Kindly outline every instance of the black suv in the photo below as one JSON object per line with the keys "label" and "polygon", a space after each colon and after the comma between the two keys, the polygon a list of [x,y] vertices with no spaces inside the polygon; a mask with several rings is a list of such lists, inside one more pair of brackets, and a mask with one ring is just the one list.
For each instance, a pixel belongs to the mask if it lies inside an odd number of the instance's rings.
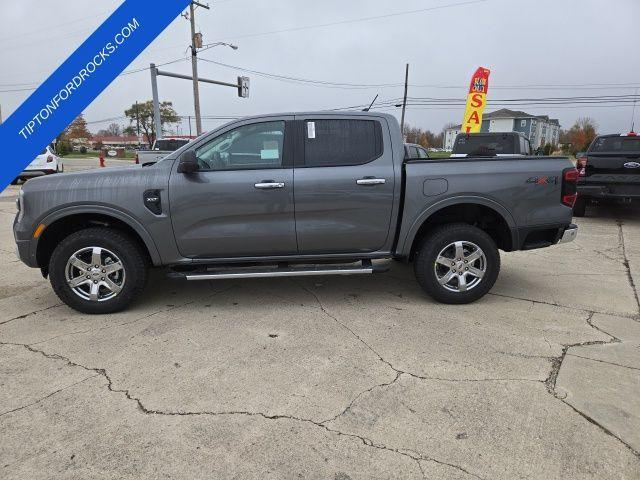
{"label": "black suv", "polygon": [[574,207],[574,216],[581,217],[585,215],[587,205],[595,201],[609,201],[629,203],[633,200],[640,201],[640,136],[632,132],[624,135],[615,134],[598,136],[594,139],[584,156],[578,158],[576,167],[579,171],[578,190],[578,198]]}

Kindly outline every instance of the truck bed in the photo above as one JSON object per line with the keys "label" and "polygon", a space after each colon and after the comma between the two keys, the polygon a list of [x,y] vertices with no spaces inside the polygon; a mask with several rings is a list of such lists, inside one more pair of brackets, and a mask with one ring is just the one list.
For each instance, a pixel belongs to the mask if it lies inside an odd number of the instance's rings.
{"label": "truck bed", "polygon": [[411,238],[413,232],[431,213],[449,205],[465,202],[482,205],[499,213],[506,221],[512,236],[511,250],[523,248],[530,231],[551,231],[571,223],[572,209],[561,203],[562,181],[562,171],[573,166],[568,157],[510,156],[506,157],[476,157],[433,159],[413,159],[403,163],[403,201],[398,249],[407,251],[402,239],[406,237]]}

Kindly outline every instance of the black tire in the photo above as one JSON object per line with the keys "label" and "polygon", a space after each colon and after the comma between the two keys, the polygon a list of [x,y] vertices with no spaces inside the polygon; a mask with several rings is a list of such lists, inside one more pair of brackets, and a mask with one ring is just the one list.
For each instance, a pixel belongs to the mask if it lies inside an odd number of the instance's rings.
{"label": "black tire", "polygon": [[[498,276],[500,269],[500,257],[499,252],[494,241],[485,231],[468,224],[448,224],[436,228],[423,239],[414,261],[414,270],[417,281],[424,291],[436,301],[448,304],[466,304],[476,301],[488,293],[493,286]],[[460,268],[460,266],[443,266],[436,264],[436,260],[442,250],[456,242],[465,242],[474,244],[481,249],[484,254],[484,276],[466,291],[451,291],[439,283],[436,269],[450,269],[455,272],[454,268]],[[452,282],[454,287],[458,287],[458,281],[454,278]],[[463,266],[460,271],[465,268],[465,263],[459,263]],[[481,264],[472,261],[473,266]],[[468,278],[464,272],[464,277]]]}
{"label": "black tire", "polygon": [[584,217],[586,214],[587,199],[579,196],[576,201],[573,208],[573,216],[576,217]]}
{"label": "black tire", "polygon": [[[88,228],[74,233],[63,239],[54,250],[49,263],[49,273],[50,281],[54,291],[61,300],[70,307],[80,312],[90,314],[105,314],[120,311],[129,306],[143,291],[147,278],[147,258],[138,243],[122,232],[107,228]],[[99,301],[83,298],[72,289],[67,282],[67,262],[77,252],[90,247],[98,247],[113,253],[119,260],[123,267],[123,279],[121,289],[114,297]],[[106,254],[108,262],[110,257]]]}

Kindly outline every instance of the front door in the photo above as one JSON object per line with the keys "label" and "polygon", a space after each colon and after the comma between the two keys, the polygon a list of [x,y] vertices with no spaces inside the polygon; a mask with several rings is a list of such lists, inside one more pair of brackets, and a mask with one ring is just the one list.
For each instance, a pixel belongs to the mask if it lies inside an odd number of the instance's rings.
{"label": "front door", "polygon": [[199,258],[225,258],[270,255],[289,255],[297,253],[293,196],[293,170],[288,148],[290,117],[276,117],[267,121],[248,121],[239,126],[231,126],[216,136],[194,145],[200,169],[193,174],[176,173],[177,161],[170,179],[170,209],[175,238],[180,252],[184,257]]}

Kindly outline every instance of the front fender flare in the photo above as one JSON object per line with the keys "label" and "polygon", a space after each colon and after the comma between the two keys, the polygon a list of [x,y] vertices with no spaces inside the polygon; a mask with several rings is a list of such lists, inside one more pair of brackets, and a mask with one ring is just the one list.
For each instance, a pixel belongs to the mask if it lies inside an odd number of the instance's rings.
{"label": "front fender flare", "polygon": [[[144,243],[154,266],[160,266],[162,262],[158,249],[153,238],[142,224],[132,216],[120,210],[114,208],[101,205],[75,205],[51,212],[38,222],[48,226],[61,219],[74,215],[81,214],[89,214],[93,213],[113,217],[123,222],[133,229],[140,237]],[[37,251],[37,244],[38,240],[34,239],[32,246],[31,253],[34,259]]]}

